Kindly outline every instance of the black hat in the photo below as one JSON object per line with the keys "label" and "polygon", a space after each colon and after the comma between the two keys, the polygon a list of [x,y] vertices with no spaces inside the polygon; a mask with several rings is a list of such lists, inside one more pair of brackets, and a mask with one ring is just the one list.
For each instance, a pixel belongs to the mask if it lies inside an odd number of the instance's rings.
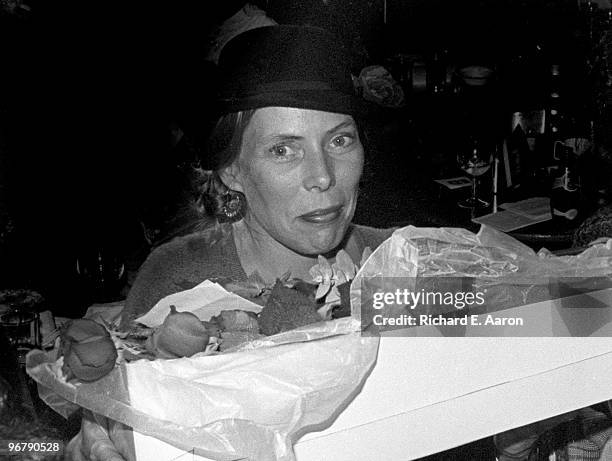
{"label": "black hat", "polygon": [[362,115],[367,109],[367,103],[356,95],[351,76],[348,54],[337,38],[326,30],[314,27],[280,25],[257,28],[247,31],[234,38],[224,47],[219,60],[221,83],[219,98],[219,108],[222,113],[226,113],[272,106],[301,108],[358,115]]}

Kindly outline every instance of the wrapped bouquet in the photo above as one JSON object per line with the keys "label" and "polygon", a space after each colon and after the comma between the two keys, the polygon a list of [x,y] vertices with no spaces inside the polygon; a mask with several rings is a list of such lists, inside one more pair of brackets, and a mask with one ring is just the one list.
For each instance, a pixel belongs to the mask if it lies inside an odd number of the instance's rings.
{"label": "wrapped bouquet", "polygon": [[71,322],[62,330],[57,348],[50,352],[35,351],[28,356],[28,372],[39,384],[41,398],[64,416],[81,407],[131,426],[137,432],[211,459],[234,459],[244,457],[261,460],[293,460],[292,442],[295,436],[309,427],[330,424],[336,411],[350,400],[371,369],[376,359],[378,340],[360,337],[358,323],[348,315],[348,288],[359,267],[342,251],[333,263],[321,257],[311,271],[311,280],[298,280],[287,275],[268,286],[256,274],[243,284],[228,280],[208,280],[190,290],[165,297],[149,312],[135,321],[129,331],[119,331],[111,319],[84,319]]}

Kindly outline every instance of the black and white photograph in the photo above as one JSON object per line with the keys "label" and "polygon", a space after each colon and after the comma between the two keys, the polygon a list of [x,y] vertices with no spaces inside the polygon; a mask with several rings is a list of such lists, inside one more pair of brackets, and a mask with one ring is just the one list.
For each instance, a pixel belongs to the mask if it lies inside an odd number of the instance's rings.
{"label": "black and white photograph", "polygon": [[220,2],[78,2],[50,0],[0,0],[0,459],[28,461],[612,461],[612,0],[227,0]]}

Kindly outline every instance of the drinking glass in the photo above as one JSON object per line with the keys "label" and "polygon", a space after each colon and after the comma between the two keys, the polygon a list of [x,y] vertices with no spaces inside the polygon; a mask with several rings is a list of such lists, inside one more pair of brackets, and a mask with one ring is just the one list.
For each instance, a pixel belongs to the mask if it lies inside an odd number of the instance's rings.
{"label": "drinking glass", "polygon": [[468,150],[460,152],[457,157],[457,161],[460,168],[465,172],[472,177],[472,193],[470,197],[464,200],[459,201],[458,205],[463,208],[481,208],[489,206],[489,202],[479,198],[477,193],[479,178],[490,169],[493,162],[493,153],[480,147],[475,141]]}
{"label": "drinking glass", "polygon": [[120,297],[120,292],[125,280],[125,267],[123,259],[117,250],[109,245],[92,245],[91,247],[82,249],[77,257],[76,266],[77,273],[81,279],[85,289],[89,292],[93,302],[109,302],[118,300]]}

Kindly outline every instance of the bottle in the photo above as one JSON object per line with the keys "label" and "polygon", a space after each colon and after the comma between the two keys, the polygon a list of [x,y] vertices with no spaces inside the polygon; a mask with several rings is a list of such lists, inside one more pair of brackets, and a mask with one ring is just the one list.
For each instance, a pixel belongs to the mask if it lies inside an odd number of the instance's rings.
{"label": "bottle", "polygon": [[[507,140],[506,149],[507,147],[507,177],[507,186],[513,190],[520,190],[527,180],[527,176],[529,158],[532,157],[525,132],[520,124],[517,124]],[[515,116],[520,117],[521,113],[516,113]]]}
{"label": "bottle", "polygon": [[550,197],[550,204],[553,221],[561,223],[575,222],[580,212],[581,198],[580,185],[575,162],[575,156],[572,148],[563,144],[557,146],[557,154],[560,160],[560,165],[556,170],[556,174],[553,180]]}
{"label": "bottle", "polygon": [[557,64],[552,64],[550,72],[549,93],[547,115],[548,119],[546,124],[553,156],[552,157],[555,164],[559,159],[555,156],[557,143],[562,142],[561,131],[561,127],[563,120],[561,104],[561,83],[560,66]]}
{"label": "bottle", "polygon": [[446,82],[447,75],[447,71],[446,67],[447,63],[447,57],[448,51],[445,49],[434,51],[432,60],[430,64],[428,83],[430,90],[433,94],[438,94],[446,92],[447,80]]}
{"label": "bottle", "polygon": [[572,148],[565,144],[562,129],[564,118],[562,111],[561,89],[562,85],[559,64],[553,64],[550,69],[549,94],[547,113],[548,119],[547,123],[550,151],[552,155],[549,164],[553,173],[552,187],[550,193],[550,204],[553,220],[561,223],[565,223],[576,220],[579,213],[580,201],[579,179],[577,178],[576,157]]}

